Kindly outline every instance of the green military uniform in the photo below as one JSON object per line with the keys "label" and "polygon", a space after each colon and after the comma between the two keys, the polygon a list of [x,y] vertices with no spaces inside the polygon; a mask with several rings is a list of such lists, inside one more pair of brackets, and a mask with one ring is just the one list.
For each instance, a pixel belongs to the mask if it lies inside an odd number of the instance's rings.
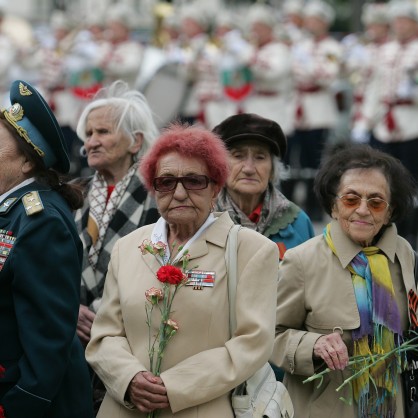
{"label": "green military uniform", "polygon": [[51,417],[62,418],[88,418],[93,416],[91,405],[91,392],[87,367],[84,357],[84,351],[76,334],[76,330],[81,272],[82,248],[71,212],[63,199],[59,194],[36,183],[31,183],[9,195],[0,205],[0,334],[2,341],[0,345],[0,364],[6,369],[0,381],[0,404],[4,407],[7,418]]}
{"label": "green military uniform", "polygon": [[[59,184],[59,177],[49,169],[64,173],[69,171],[69,162],[63,135],[51,110],[37,90],[25,82],[17,80],[12,84],[10,93],[11,107],[1,111],[0,123],[2,130],[0,142],[4,148],[16,141],[17,148],[10,162],[14,169],[24,161],[14,183],[9,180],[0,184],[0,288],[0,417],[15,418],[93,418],[91,383],[83,349],[76,333],[80,298],[82,247],[69,204],[76,202],[77,195],[69,186],[59,191],[52,190],[50,186],[38,183],[35,179],[45,179],[45,184]],[[18,148],[22,140],[37,155],[36,159]],[[0,165],[0,172],[3,176],[5,168]]]}

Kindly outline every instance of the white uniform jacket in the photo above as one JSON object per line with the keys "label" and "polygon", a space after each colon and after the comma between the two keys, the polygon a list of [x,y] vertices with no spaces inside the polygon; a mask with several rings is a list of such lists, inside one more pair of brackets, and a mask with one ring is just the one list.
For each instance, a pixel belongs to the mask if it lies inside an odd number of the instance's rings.
{"label": "white uniform jacket", "polygon": [[296,109],[296,128],[304,130],[321,129],[330,129],[336,125],[338,118],[338,110],[336,101],[334,88],[340,72],[342,56],[342,48],[338,41],[330,37],[326,37],[318,42],[311,38],[306,38],[293,46],[292,50],[293,64],[293,69],[296,85],[297,94]]}

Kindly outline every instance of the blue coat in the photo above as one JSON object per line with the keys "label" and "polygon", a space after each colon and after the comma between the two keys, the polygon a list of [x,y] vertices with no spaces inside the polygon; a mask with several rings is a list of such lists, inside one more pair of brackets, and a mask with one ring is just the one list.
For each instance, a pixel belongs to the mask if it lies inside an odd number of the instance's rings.
{"label": "blue coat", "polygon": [[[62,197],[56,192],[37,183],[31,183],[10,194],[0,205],[0,364],[5,370],[0,379],[0,405],[4,407],[6,418],[93,418],[92,399],[89,375],[83,349],[76,334],[76,328],[78,316],[81,273],[82,248],[70,209]],[[38,212],[28,216],[22,198],[30,191],[37,191],[44,208]]]}
{"label": "blue coat", "polygon": [[311,238],[315,235],[313,226],[311,221],[307,214],[293,202],[290,202],[290,207],[283,213],[281,217],[274,220],[269,226],[264,235],[266,236],[274,242],[278,244],[280,253],[280,258],[282,259],[285,251],[301,244]]}

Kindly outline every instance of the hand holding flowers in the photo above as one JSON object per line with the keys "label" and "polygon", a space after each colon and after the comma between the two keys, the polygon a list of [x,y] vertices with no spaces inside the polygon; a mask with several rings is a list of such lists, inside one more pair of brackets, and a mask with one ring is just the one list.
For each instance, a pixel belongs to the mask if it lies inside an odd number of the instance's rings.
{"label": "hand holding flowers", "polygon": [[[155,376],[159,376],[161,371],[161,366],[165,350],[169,341],[179,331],[179,325],[171,316],[171,309],[174,298],[177,292],[187,281],[186,273],[189,260],[189,255],[187,249],[178,262],[181,263],[182,268],[172,265],[172,259],[166,256],[167,245],[161,242],[153,243],[146,239],[139,247],[143,255],[150,254],[155,257],[161,266],[156,273],[157,280],[162,284],[162,288],[153,287],[144,292],[147,302],[145,306],[146,312],[146,321],[149,331],[148,336],[149,342],[148,347],[148,351],[150,363],[150,370]],[[159,312],[161,319],[157,330],[152,328],[152,316],[155,311]],[[148,414],[149,418],[155,416],[154,411]],[[182,247],[178,247],[178,252],[182,251]],[[174,245],[171,252],[173,254]]]}
{"label": "hand holding flowers", "polygon": [[[339,387],[335,391],[340,392],[345,387],[349,387],[350,398],[348,399],[341,397],[339,399],[351,405],[352,403],[353,381],[361,376],[365,373],[372,370],[383,362],[397,361],[398,358],[402,365],[403,370],[406,366],[406,353],[409,352],[418,351],[418,333],[414,332],[411,332],[411,337],[389,352],[382,354],[372,354],[364,356],[355,356],[349,357],[347,367],[351,374],[350,376],[345,379]],[[322,384],[324,379],[324,376],[333,371],[335,371],[328,367],[323,370],[314,374],[303,381],[303,383],[318,381],[317,387],[319,388]]]}

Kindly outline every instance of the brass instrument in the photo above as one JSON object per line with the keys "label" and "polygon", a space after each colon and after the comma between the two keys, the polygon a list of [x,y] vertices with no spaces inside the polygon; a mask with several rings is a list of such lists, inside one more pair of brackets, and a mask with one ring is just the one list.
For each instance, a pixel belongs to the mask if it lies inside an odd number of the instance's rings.
{"label": "brass instrument", "polygon": [[161,48],[165,46],[169,40],[168,36],[164,29],[164,23],[165,19],[173,13],[173,7],[170,3],[164,2],[160,2],[155,5],[153,12],[154,16],[155,22],[153,30],[153,35],[152,44],[157,47]]}

